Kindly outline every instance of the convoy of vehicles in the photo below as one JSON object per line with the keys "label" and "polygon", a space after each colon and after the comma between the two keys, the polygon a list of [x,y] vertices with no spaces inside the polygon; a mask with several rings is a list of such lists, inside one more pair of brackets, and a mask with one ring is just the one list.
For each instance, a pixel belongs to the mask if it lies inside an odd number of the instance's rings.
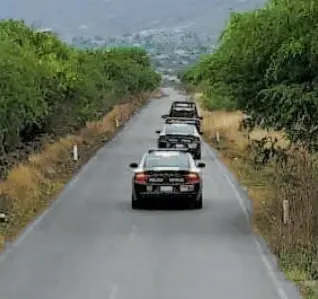
{"label": "convoy of vehicles", "polygon": [[155,131],[159,136],[157,142],[157,148],[146,151],[139,162],[130,163],[130,166],[133,170],[131,202],[132,209],[136,209],[141,207],[143,203],[149,203],[156,199],[163,201],[179,200],[183,202],[187,202],[192,208],[198,209],[202,209],[203,193],[203,185],[201,169],[205,167],[205,163],[196,161],[201,159],[201,121],[203,118],[198,115],[196,104],[190,101],[174,101],[171,106],[169,115],[162,116],[167,120],[162,130]]}

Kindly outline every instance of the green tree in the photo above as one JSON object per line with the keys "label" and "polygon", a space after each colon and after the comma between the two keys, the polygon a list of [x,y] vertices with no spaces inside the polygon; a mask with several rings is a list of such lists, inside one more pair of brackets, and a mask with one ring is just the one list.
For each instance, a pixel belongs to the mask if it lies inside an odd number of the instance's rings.
{"label": "green tree", "polygon": [[[316,150],[318,131],[318,110],[317,91],[318,33],[316,29],[318,24],[318,3],[313,1],[270,0],[264,8],[242,13],[233,13],[227,26],[220,36],[218,45],[214,52],[206,56],[196,65],[187,70],[182,79],[185,83],[201,87],[210,103],[210,108],[221,106],[240,109],[250,114],[254,120],[254,124],[263,124],[263,126],[280,129],[284,128],[291,140],[305,144]],[[220,105],[213,105],[216,101]]]}
{"label": "green tree", "polygon": [[[65,44],[53,33],[39,32],[25,25],[23,21],[5,20],[0,22],[0,152],[1,156],[17,148],[26,141],[32,141],[40,133],[48,133],[59,135],[66,133],[83,125],[86,121],[98,118],[103,115],[128,95],[133,95],[143,92],[153,90],[159,86],[161,78],[151,66],[150,59],[145,50],[139,48],[89,49],[78,49]],[[0,166],[4,161],[0,159]]]}

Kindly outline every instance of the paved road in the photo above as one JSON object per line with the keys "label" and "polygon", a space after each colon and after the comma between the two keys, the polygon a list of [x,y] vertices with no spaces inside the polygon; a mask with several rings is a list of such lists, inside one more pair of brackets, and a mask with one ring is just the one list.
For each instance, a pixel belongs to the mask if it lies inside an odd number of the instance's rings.
{"label": "paved road", "polygon": [[204,174],[205,183],[204,194],[204,208],[200,211],[157,210],[135,211],[130,210],[130,175],[129,162],[134,161],[148,148],[155,145],[155,130],[160,128],[161,120],[159,116],[167,111],[170,101],[183,97],[170,89],[170,98],[154,100],[134,118],[124,130],[92,159],[83,170],[70,184],[50,211],[27,230],[17,242],[11,251],[1,257],[0,268],[0,299],[7,299],[199,299],[213,298],[218,299],[293,299],[299,298],[293,288],[277,274],[269,270],[271,265],[250,230],[244,213],[238,199],[238,192],[220,165],[214,158],[213,152],[205,145],[202,158],[207,164]]}

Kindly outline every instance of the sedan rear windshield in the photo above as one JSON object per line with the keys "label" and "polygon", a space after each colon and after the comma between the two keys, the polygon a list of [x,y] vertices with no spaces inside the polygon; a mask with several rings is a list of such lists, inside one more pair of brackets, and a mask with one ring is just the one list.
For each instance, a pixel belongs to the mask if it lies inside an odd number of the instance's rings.
{"label": "sedan rear windshield", "polygon": [[155,153],[150,155],[145,159],[144,166],[145,168],[166,167],[172,167],[189,168],[190,166],[189,158],[187,154],[183,154],[177,153],[176,154],[172,153]]}
{"label": "sedan rear windshield", "polygon": [[189,103],[175,103],[171,106],[175,108],[175,107],[182,108],[180,107],[187,108],[195,108],[195,104]]}
{"label": "sedan rear windshield", "polygon": [[172,110],[177,111],[192,112],[196,111],[195,110],[195,107],[193,106],[194,107],[189,106],[191,107],[182,107],[176,106],[172,108]]}
{"label": "sedan rear windshield", "polygon": [[192,125],[168,125],[166,128],[166,134],[179,134],[177,133],[186,134],[192,134],[194,133],[194,129]]}
{"label": "sedan rear windshield", "polygon": [[181,115],[185,116],[192,117],[196,115],[196,110],[191,108],[190,109],[184,108],[172,108],[170,112],[170,116],[174,117],[177,116]]}

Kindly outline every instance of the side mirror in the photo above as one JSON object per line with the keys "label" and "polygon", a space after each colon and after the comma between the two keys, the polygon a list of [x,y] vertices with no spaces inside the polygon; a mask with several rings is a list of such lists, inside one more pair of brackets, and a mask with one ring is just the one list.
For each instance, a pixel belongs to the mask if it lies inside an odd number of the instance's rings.
{"label": "side mirror", "polygon": [[161,118],[166,119],[168,116],[169,115],[162,115]]}
{"label": "side mirror", "polygon": [[201,116],[198,117],[200,118],[198,119],[203,120],[203,117]]}
{"label": "side mirror", "polygon": [[154,131],[157,133],[155,134],[160,134],[162,132],[159,130]]}
{"label": "side mirror", "polygon": [[206,164],[202,162],[199,162],[197,165],[198,168],[205,168]]}
{"label": "side mirror", "polygon": [[134,169],[137,168],[138,168],[138,163],[132,162],[134,163],[131,163],[130,162],[129,167]]}
{"label": "side mirror", "polygon": [[198,134],[203,135],[203,132],[201,131],[198,132],[200,133]]}

